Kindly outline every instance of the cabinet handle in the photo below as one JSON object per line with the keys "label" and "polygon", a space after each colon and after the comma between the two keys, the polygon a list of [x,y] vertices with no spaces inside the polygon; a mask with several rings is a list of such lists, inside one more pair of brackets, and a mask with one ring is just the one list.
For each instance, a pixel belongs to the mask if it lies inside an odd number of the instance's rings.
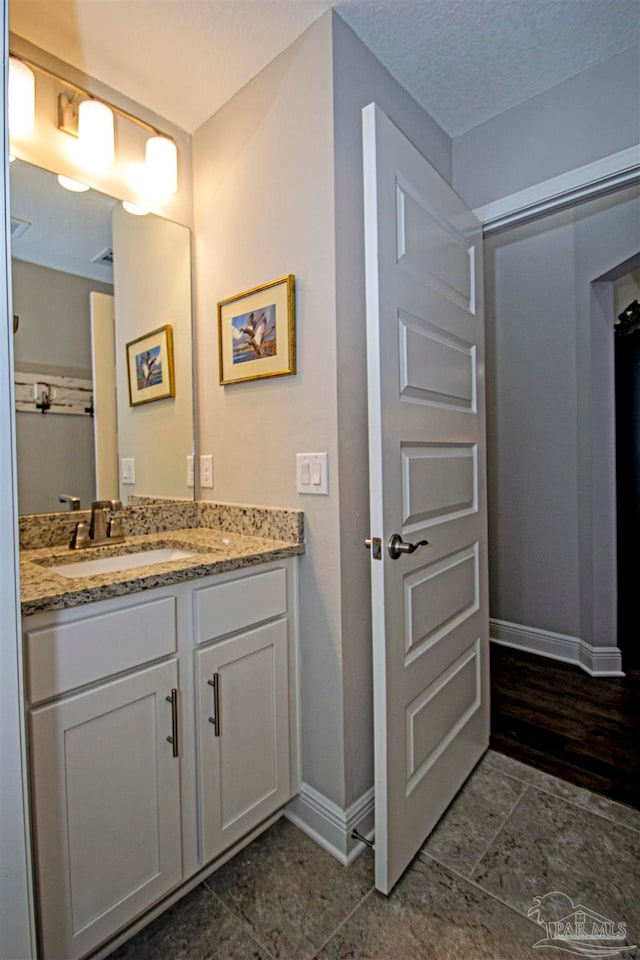
{"label": "cabinet handle", "polygon": [[209,722],[214,726],[214,737],[220,737],[221,733],[220,710],[220,699],[219,690],[220,676],[217,672],[213,674],[213,678],[207,681],[209,686],[213,687],[213,705],[214,715],[208,718]]}
{"label": "cabinet handle", "polygon": [[173,757],[179,757],[179,737],[178,714],[178,690],[172,687],[171,694],[164,699],[171,704],[172,714],[172,735],[167,737],[167,742],[171,743],[173,748]]}

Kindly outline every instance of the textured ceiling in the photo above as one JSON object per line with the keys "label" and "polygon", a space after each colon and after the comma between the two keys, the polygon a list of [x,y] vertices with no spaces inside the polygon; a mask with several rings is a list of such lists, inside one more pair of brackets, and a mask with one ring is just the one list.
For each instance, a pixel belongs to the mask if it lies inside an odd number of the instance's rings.
{"label": "textured ceiling", "polygon": [[332,5],[388,69],[453,137],[626,49],[638,41],[640,26],[640,0],[83,0],[81,0],[10,0],[10,29],[120,91],[187,130],[193,131]]}
{"label": "textured ceiling", "polygon": [[451,136],[458,136],[476,125],[540,93],[639,42],[640,4],[637,0],[347,0],[336,7],[344,19],[376,55]]}

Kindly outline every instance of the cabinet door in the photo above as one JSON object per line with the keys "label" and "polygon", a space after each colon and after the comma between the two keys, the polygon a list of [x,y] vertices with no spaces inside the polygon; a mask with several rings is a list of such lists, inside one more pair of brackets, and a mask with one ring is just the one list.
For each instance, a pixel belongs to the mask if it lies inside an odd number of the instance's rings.
{"label": "cabinet door", "polygon": [[287,620],[281,620],[252,630],[196,652],[198,699],[200,786],[200,819],[205,861],[210,861],[290,799],[290,750],[289,737]]}
{"label": "cabinet door", "polygon": [[165,699],[177,685],[177,663],[159,664],[31,712],[32,793],[34,806],[42,957],[72,960],[89,952],[180,882],[182,873],[181,858],[179,763],[167,738],[172,735],[172,706]]}

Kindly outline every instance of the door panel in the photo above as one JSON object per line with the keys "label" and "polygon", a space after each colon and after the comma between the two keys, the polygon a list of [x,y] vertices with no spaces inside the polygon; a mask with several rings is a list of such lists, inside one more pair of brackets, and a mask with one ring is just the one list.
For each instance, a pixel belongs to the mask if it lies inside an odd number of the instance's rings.
{"label": "door panel", "polygon": [[[455,194],[388,118],[373,104],[363,110],[371,528],[371,537],[383,540],[382,558],[371,560],[373,624],[376,793],[376,887],[389,893],[488,745],[486,521],[481,227]],[[429,542],[393,560],[385,547],[394,532],[412,543]]]}
{"label": "door panel", "polygon": [[416,444],[410,445],[401,443],[402,469],[402,501],[403,527],[416,527],[442,523],[463,515],[477,512],[477,449],[475,444]]}
{"label": "door panel", "polygon": [[431,286],[466,310],[472,310],[472,298],[474,287],[474,260],[469,257],[469,249],[464,239],[452,225],[446,222],[446,211],[441,212],[431,204],[431,199],[424,193],[420,194],[405,181],[399,171],[396,179],[398,258],[404,269],[429,282]]}
{"label": "door panel", "polygon": [[400,350],[400,393],[403,398],[409,397],[430,404],[443,404],[469,411],[475,411],[475,348],[464,341],[447,334],[440,328],[400,311],[399,318]]}
{"label": "door panel", "polygon": [[427,565],[404,579],[405,605],[405,667],[436,643],[446,638],[451,631],[456,629],[479,609],[479,591],[478,544],[476,543],[436,563]]}

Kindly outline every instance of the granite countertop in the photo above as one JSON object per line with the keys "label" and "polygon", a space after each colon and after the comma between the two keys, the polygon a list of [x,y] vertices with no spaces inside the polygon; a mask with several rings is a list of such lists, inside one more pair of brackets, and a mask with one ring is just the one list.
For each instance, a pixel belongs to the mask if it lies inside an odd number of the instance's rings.
{"label": "granite countertop", "polygon": [[[127,537],[124,544],[92,547],[72,552],[66,545],[23,550],[20,557],[21,601],[23,617],[38,612],[64,609],[197,578],[303,554],[305,543],[276,540],[213,529],[197,527]],[[133,553],[145,549],[157,549],[163,547],[195,551],[192,557],[119,571],[74,578],[64,577],[47,568],[52,565],[90,560],[105,556]]]}

